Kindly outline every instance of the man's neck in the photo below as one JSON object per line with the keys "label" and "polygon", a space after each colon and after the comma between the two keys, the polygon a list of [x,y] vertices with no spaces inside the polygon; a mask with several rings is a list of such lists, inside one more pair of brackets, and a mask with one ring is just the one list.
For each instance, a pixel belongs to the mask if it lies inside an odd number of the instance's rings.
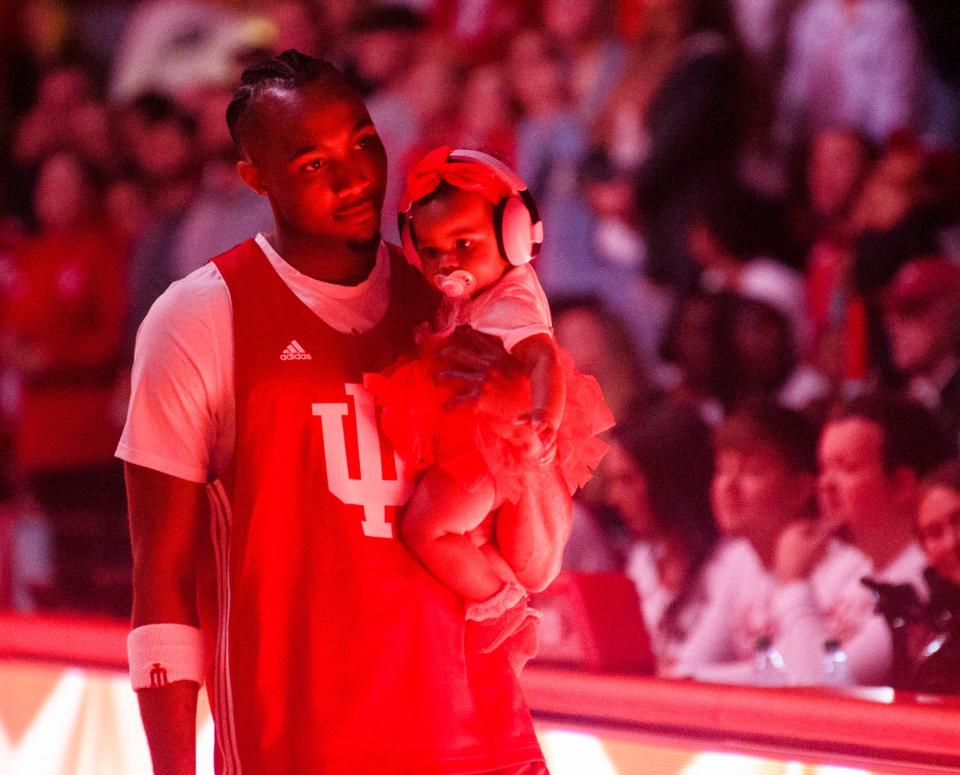
{"label": "man's neck", "polygon": [[[776,552],[779,531],[768,533],[760,533],[746,537],[765,569],[769,570],[773,568]],[[776,523],[779,524],[788,524],[786,523]]]}
{"label": "man's neck", "polygon": [[328,241],[315,237],[278,229],[275,246],[278,253],[284,260],[304,275],[323,282],[348,286],[353,286],[365,281],[375,265],[380,240],[373,240],[365,245],[353,247],[341,241]]}

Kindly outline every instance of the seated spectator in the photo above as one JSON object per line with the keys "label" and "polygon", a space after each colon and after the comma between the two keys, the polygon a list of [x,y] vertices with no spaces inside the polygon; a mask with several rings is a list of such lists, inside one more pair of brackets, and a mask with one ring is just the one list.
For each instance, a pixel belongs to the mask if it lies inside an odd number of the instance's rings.
{"label": "seated spectator", "polygon": [[696,285],[697,268],[687,248],[686,233],[694,204],[704,197],[727,189],[737,179],[736,164],[743,137],[743,77],[728,4],[705,0],[680,0],[661,5],[681,42],[670,67],[647,105],[643,123],[648,140],[645,156],[637,168],[634,180],[637,205],[645,232],[648,251],[644,273],[652,281],[686,292]]}
{"label": "seated spectator", "polygon": [[571,529],[564,552],[561,566],[562,570],[583,573],[620,573],[624,571],[626,553],[631,542],[628,532],[614,510],[586,502],[584,498],[574,498]]}
{"label": "seated spectator", "polygon": [[[465,68],[455,52],[441,39],[426,39],[418,45],[416,54],[398,88],[397,96],[405,102],[417,130],[416,144],[397,160],[402,182],[419,160],[431,150],[441,145],[449,145],[454,148],[465,146],[456,144],[455,117],[458,101],[462,99],[461,87]],[[396,200],[388,200],[384,208],[392,217],[396,208]],[[495,112],[496,106],[491,104],[491,109]]]}
{"label": "seated spectator", "polygon": [[388,175],[382,222],[383,236],[395,242],[399,241],[396,217],[396,206],[404,186],[405,168],[417,144],[422,141],[425,130],[409,90],[408,79],[415,61],[423,49],[426,20],[420,13],[399,3],[365,4],[352,19],[348,44],[349,56],[346,72],[354,81],[363,96],[386,152],[388,161]]}
{"label": "seated spectator", "polygon": [[933,176],[930,158],[914,137],[902,134],[893,139],[879,160],[874,163],[838,233],[819,243],[812,256],[808,278],[811,308],[818,323],[818,367],[839,382],[864,384],[875,378],[891,379],[890,357],[886,345],[878,295],[905,262],[938,253],[941,229],[946,220],[942,195]]}
{"label": "seated spectator", "polygon": [[[625,322],[594,296],[564,298],[552,305],[553,319],[558,343],[571,354],[579,370],[596,378],[618,423],[628,423],[646,410],[656,399],[655,391]],[[606,457],[588,484],[578,492],[575,499],[572,529],[563,560],[563,569],[586,572],[622,571],[628,540],[622,522],[604,503],[608,461]]]}
{"label": "seated spectator", "polygon": [[[818,483],[820,507],[827,528],[846,528],[854,546],[866,555],[870,563],[869,575],[879,584],[909,584],[921,590],[926,559],[915,537],[915,519],[920,480],[947,457],[948,448],[932,415],[920,405],[882,393],[860,396],[836,407],[820,435],[819,448],[820,475]],[[774,572],[781,586],[777,606],[785,620],[793,623],[782,639],[784,651],[794,656],[793,673],[797,681],[816,683],[820,677],[820,658],[826,639],[838,639],[846,651],[852,680],[857,684],[876,685],[890,682],[894,649],[884,620],[875,610],[874,596],[858,580],[848,584],[838,595],[833,610],[822,609],[813,592],[810,576],[824,554],[830,538],[830,529],[810,532],[794,531],[781,543]]]}
{"label": "seated spectator", "polygon": [[637,272],[641,270],[645,254],[645,247],[642,234],[636,221],[636,213],[630,176],[616,167],[603,149],[594,149],[580,166],[580,179],[584,197],[594,215],[593,251],[600,266],[620,267]]}
{"label": "seated spectator", "polygon": [[288,49],[295,49],[311,56],[320,56],[324,43],[323,34],[326,21],[326,7],[319,6],[310,0],[256,0],[249,5],[273,27],[272,51],[277,54]]}
{"label": "seated spectator", "polygon": [[925,574],[930,592],[924,611],[927,637],[914,640],[913,646],[922,655],[914,660],[906,688],[916,692],[960,694],[960,464],[955,460],[941,467],[924,481],[917,519],[918,536],[930,564]]}
{"label": "seated spectator", "polygon": [[487,62],[497,58],[502,52],[511,34],[516,30],[522,28],[531,21],[532,15],[531,3],[512,0],[444,0],[443,2],[415,3],[419,7],[429,7],[430,20],[432,29],[438,32],[459,51],[464,52],[469,60],[475,62]]}
{"label": "seated spectator", "polygon": [[234,90],[217,87],[206,91],[197,116],[196,151],[203,164],[199,186],[180,222],[177,233],[169,247],[171,279],[180,279],[221,253],[260,232],[269,233],[273,227],[273,216],[268,199],[258,195],[247,186],[236,172],[236,164],[241,160],[224,118]]}
{"label": "seated spectator", "polygon": [[704,198],[695,207],[688,230],[688,241],[690,253],[702,270],[700,281],[702,288],[708,292],[729,291],[739,295],[765,301],[780,311],[789,323],[793,346],[798,357],[806,355],[811,333],[802,275],[791,266],[796,262],[787,234],[785,211],[778,202],[745,190],[727,190],[720,194]]}
{"label": "seated spectator", "polygon": [[609,309],[596,295],[562,297],[551,304],[553,322],[559,344],[570,353],[578,369],[582,372],[593,376],[598,380],[607,402],[619,424],[629,422],[650,405],[656,398],[656,389],[638,349],[634,335],[621,316]]}
{"label": "seated spectator", "polygon": [[735,295],[730,311],[730,332],[732,377],[727,405],[732,410],[749,400],[775,395],[787,381],[795,366],[796,359],[790,326],[784,315],[771,304]]}
{"label": "seated spectator", "polygon": [[450,136],[444,141],[454,147],[482,149],[502,160],[509,166],[514,166],[516,139],[515,134],[516,110],[504,66],[497,60],[470,68],[459,94],[459,102],[456,109]]}
{"label": "seated spectator", "polygon": [[[712,485],[712,502],[718,525],[726,536],[745,540],[752,551],[742,553],[741,562],[724,581],[727,617],[716,622],[721,626],[702,642],[705,647],[700,653],[688,653],[686,663],[676,667],[677,674],[707,680],[735,683],[754,683],[764,679],[754,673],[753,664],[756,642],[764,637],[781,649],[781,636],[790,629],[791,621],[782,621],[777,604],[777,591],[774,569],[779,541],[790,530],[816,535],[826,530],[816,510],[816,426],[806,416],[765,399],[748,403],[720,424],[714,435],[716,467]],[[869,563],[861,553],[834,538],[810,575],[810,583],[818,605],[825,610],[833,610],[839,592],[866,572]],[[783,655],[789,672],[794,656],[788,652]],[[791,673],[785,672],[784,680],[789,682]]]}
{"label": "seated spectator", "polygon": [[857,292],[868,297],[888,283],[900,267],[910,259],[937,253],[939,238],[944,219],[943,204],[932,165],[932,157],[915,136],[905,133],[900,133],[891,139],[882,155],[871,170],[851,214],[850,224],[854,251],[852,278]]}
{"label": "seated spectator", "polygon": [[740,166],[742,179],[755,189],[772,194],[784,194],[789,187],[787,161],[775,141],[774,132],[777,116],[777,106],[785,62],[787,28],[798,3],[794,0],[730,0],[738,40],[746,63],[745,74],[749,97],[744,106],[747,116],[746,125],[748,134]]}
{"label": "seated spectator", "polygon": [[854,128],[830,127],[818,132],[811,138],[803,169],[802,222],[800,228],[806,241],[814,245],[823,240],[840,241],[844,238],[847,220],[873,162],[874,150],[865,136]]}
{"label": "seated spectator", "polygon": [[96,101],[94,79],[89,69],[80,64],[55,65],[41,76],[35,101],[21,119],[14,138],[12,153],[15,162],[22,168],[30,169],[54,152],[70,149],[83,153],[88,161],[105,169],[110,165],[109,148],[104,148],[107,133],[105,112],[102,106]]}
{"label": "seated spectator", "polygon": [[517,171],[535,198],[544,223],[544,243],[538,258],[537,271],[547,296],[596,292],[598,288],[597,274],[591,263],[592,214],[582,198],[578,185],[578,170],[588,150],[587,131],[573,103],[562,53],[543,32],[533,29],[520,30],[513,39],[507,57],[507,73],[521,113],[516,132],[516,153]]}
{"label": "seated spectator", "polygon": [[918,538],[930,565],[923,573],[928,590],[922,601],[914,587],[892,584],[877,584],[878,608],[887,620],[893,645],[893,667],[891,684],[896,688],[925,693],[960,693],[960,461],[951,460],[938,468],[922,482],[916,525]]}
{"label": "seated spectator", "polygon": [[782,131],[789,145],[824,128],[844,126],[860,129],[874,142],[883,143],[894,131],[918,128],[922,112],[922,90],[927,78],[916,24],[908,4],[902,0],[811,0],[800,9],[791,21],[782,102]]}
{"label": "seated spectator", "polygon": [[197,120],[176,100],[156,92],[142,94],[118,110],[118,124],[120,151],[128,157],[127,163],[142,184],[154,215],[161,215],[182,209],[190,203],[196,191],[198,164],[196,141],[197,135]]}
{"label": "seated spectator", "polygon": [[637,2],[636,6],[647,5],[642,12],[641,32],[628,54],[626,62],[618,80],[613,86],[607,101],[593,125],[593,140],[607,155],[618,172],[631,175],[643,161],[649,149],[647,126],[648,109],[650,101],[657,92],[664,78],[672,69],[681,43],[676,26],[676,12],[664,4],[655,6]]}
{"label": "seated spectator", "polygon": [[[35,99],[24,112],[12,122],[12,136],[8,137],[0,125],[0,166],[5,169],[6,174],[1,184],[4,215],[15,215],[24,223],[30,223],[33,190],[39,165],[53,154],[64,151],[79,155],[101,174],[113,173],[118,156],[112,147],[105,108],[96,98],[94,79],[91,70],[80,63],[55,63],[39,74]],[[7,123],[5,116],[0,123]]]}
{"label": "seated spectator", "polygon": [[867,355],[866,312],[863,299],[856,292],[852,278],[853,251],[851,244],[851,215],[873,163],[871,146],[862,132],[850,129],[824,129],[813,137],[805,167],[806,187],[797,229],[811,246],[806,264],[806,299],[812,324],[811,361],[837,387],[847,380],[862,380],[868,373]]}
{"label": "seated spectator", "polygon": [[5,28],[2,34],[5,46],[3,68],[5,96],[10,113],[0,120],[4,125],[8,118],[23,114],[35,104],[43,75],[62,63],[77,59],[80,49],[77,25],[73,17],[74,10],[61,0],[27,0],[16,4],[8,4],[0,13]]}
{"label": "seated spectator", "polygon": [[730,382],[734,378],[728,332],[731,297],[726,294],[693,293],[683,298],[677,305],[672,320],[668,323],[660,349],[660,355],[664,363],[660,371],[659,380],[670,400],[694,406],[709,425],[715,425],[722,419],[724,411],[724,398],[728,395]]}
{"label": "seated spectator", "polygon": [[907,381],[906,388],[909,395],[926,406],[937,415],[945,432],[955,444],[960,436],[960,266],[944,258],[930,258],[911,261],[899,270],[884,295],[884,322],[894,366]]}
{"label": "seated spectator", "polygon": [[609,4],[595,0],[543,0],[540,5],[540,18],[534,24],[543,29],[559,47],[575,107],[583,122],[588,125],[594,121],[618,81],[626,60],[625,46],[611,35],[612,21]]}
{"label": "seated spectator", "polygon": [[735,545],[719,540],[709,504],[709,487],[713,464],[709,441],[709,429],[694,409],[683,405],[663,404],[642,415],[636,422],[615,428],[615,441],[607,456],[607,498],[629,530],[633,543],[627,558],[626,574],[635,582],[660,673],[669,674],[675,665],[687,663],[687,650],[702,648],[702,641],[726,614],[716,592],[724,588],[723,579],[737,563]]}
{"label": "seated spectator", "polygon": [[922,482],[920,499],[917,511],[917,534],[930,566],[941,579],[960,586],[960,461],[951,460],[938,468]]}
{"label": "seated spectator", "polygon": [[635,332],[644,357],[651,363],[656,360],[658,347],[675,302],[673,294],[642,277],[646,253],[644,238],[638,223],[631,174],[618,168],[604,149],[595,148],[579,166],[582,196],[591,213],[592,232],[590,236],[591,265],[597,294],[602,296],[605,302],[627,320]]}
{"label": "seated spectator", "polygon": [[174,250],[189,207],[194,202],[199,186],[196,120],[172,99],[159,94],[145,94],[126,107],[122,114],[124,146],[131,155],[131,160],[150,212],[138,238],[131,245],[129,267],[128,317],[125,344],[125,359],[132,361],[134,339],[138,327],[150,306],[170,283],[182,276]]}
{"label": "seated spectator", "polygon": [[752,399],[771,398],[788,407],[802,409],[830,395],[831,386],[825,377],[812,367],[798,360],[794,329],[783,311],[782,289],[758,287],[750,292],[756,296],[734,296],[729,309],[731,357],[726,398],[728,409],[732,410]]}
{"label": "seated spectator", "polygon": [[114,385],[117,378],[126,295],[122,252],[98,206],[102,198],[97,179],[77,156],[63,153],[52,156],[41,166],[34,198],[39,231],[14,250],[14,275],[2,304],[0,357],[14,372],[20,388],[20,404],[14,432],[14,467],[19,480],[44,510],[54,537],[56,585],[41,602],[48,605],[100,610],[125,615],[130,591],[109,589],[99,571],[120,566],[129,574],[129,554],[120,471],[113,456],[120,430],[113,412]]}

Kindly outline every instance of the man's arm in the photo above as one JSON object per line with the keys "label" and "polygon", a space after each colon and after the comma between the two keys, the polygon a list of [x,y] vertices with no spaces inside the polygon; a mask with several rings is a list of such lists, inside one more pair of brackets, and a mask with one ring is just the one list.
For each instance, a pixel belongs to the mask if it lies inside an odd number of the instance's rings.
{"label": "man's arm", "polygon": [[[195,576],[195,555],[198,533],[209,507],[204,485],[191,482],[127,463],[125,471],[133,555],[133,628],[151,624],[183,624],[196,627],[198,623]],[[196,705],[199,684],[192,681],[175,681],[164,687],[141,689],[137,691],[141,714],[151,753],[155,775],[195,775],[195,754]]]}

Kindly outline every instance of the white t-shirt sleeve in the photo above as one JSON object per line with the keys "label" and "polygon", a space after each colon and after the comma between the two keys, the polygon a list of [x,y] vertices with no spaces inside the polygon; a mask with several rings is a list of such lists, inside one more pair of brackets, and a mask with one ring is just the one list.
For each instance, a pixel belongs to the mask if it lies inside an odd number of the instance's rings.
{"label": "white t-shirt sleeve", "polygon": [[508,353],[521,341],[536,334],[546,334],[552,337],[552,324],[548,302],[534,271],[529,265],[522,265],[509,270],[492,289],[474,301],[470,316],[470,325],[475,330],[498,337],[503,343]]}
{"label": "white t-shirt sleeve", "polygon": [[125,461],[193,482],[206,483],[219,475],[232,453],[234,432],[232,308],[228,289],[214,264],[207,264],[171,286],[154,304],[138,331],[131,381],[131,396],[127,419],[116,454]]}
{"label": "white t-shirt sleeve", "polygon": [[[764,582],[755,575],[761,572],[752,549],[745,541],[738,539],[721,539],[700,572],[699,582],[704,593],[702,603],[684,641],[677,646],[674,664],[668,674],[676,676],[687,676],[705,680],[712,680],[707,674],[710,666],[726,663],[735,658],[736,627],[740,624],[731,613],[743,607],[742,597],[745,590],[753,588],[764,589]],[[715,680],[734,680],[734,676],[726,676]]]}

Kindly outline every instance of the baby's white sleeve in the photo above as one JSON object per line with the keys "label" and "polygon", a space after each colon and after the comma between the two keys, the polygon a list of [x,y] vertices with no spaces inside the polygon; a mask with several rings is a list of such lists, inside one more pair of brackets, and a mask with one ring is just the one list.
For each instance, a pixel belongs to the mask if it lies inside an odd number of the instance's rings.
{"label": "baby's white sleeve", "polygon": [[502,340],[505,349],[509,352],[521,341],[536,334],[546,334],[553,337],[552,324],[548,302],[532,268],[525,265],[511,269],[473,310],[470,324],[475,330],[495,336]]}

